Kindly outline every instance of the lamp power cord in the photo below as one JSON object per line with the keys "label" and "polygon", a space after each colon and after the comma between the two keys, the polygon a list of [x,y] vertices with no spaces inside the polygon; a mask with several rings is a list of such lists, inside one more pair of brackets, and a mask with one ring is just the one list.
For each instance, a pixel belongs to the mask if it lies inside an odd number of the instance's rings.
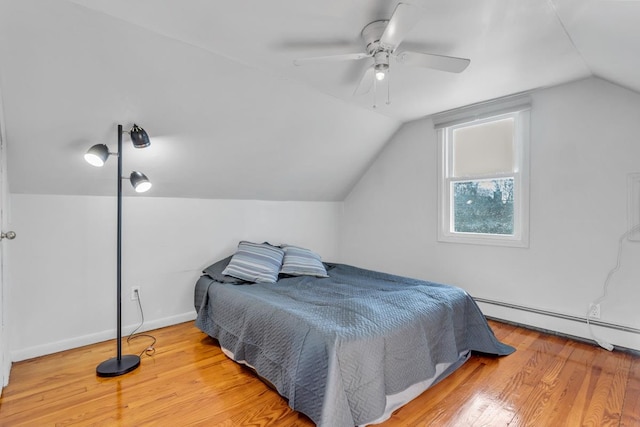
{"label": "lamp power cord", "polygon": [[591,303],[587,311],[586,320],[589,330],[589,332],[593,340],[601,347],[609,351],[613,351],[614,346],[610,343],[597,337],[594,333],[592,325],[590,321],[591,315],[591,305],[599,304],[607,298],[611,279],[616,272],[621,268],[621,259],[624,240],[630,235],[640,230],[640,224],[638,224],[621,235],[618,241],[618,248],[616,262],[615,266],[609,271],[604,282],[602,295]]}
{"label": "lamp power cord", "polygon": [[137,298],[136,298],[140,312],[141,320],[140,324],[131,332],[127,339],[128,345],[132,340],[140,338],[148,338],[152,340],[151,344],[146,347],[139,355],[140,358],[144,355],[150,356],[150,357],[154,355],[156,351],[155,346],[157,340],[154,336],[150,334],[140,333],[135,333],[144,325],[144,314],[139,292],[138,289],[134,289]]}

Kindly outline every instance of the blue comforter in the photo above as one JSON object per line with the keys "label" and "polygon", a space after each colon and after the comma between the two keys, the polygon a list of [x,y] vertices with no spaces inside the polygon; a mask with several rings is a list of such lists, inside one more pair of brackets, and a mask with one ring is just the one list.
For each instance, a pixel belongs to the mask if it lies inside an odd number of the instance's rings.
{"label": "blue comforter", "polygon": [[503,355],[510,354],[515,349],[498,341],[472,298],[459,288],[377,272],[340,264],[330,265],[328,278],[300,277],[284,278],[273,284],[236,285],[219,283],[203,275],[195,289],[199,307],[196,326],[218,340],[221,346],[233,353],[235,360],[246,362],[275,386],[280,394],[288,399],[291,407],[306,414],[319,426],[351,426],[369,423],[383,415],[388,395],[396,394],[421,381],[439,381],[466,361],[471,351]]}

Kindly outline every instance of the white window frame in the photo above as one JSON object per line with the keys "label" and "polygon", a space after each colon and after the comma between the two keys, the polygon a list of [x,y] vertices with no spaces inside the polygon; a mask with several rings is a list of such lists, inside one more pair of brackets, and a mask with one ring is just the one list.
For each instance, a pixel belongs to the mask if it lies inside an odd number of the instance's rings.
{"label": "white window frame", "polygon": [[[438,152],[438,240],[442,242],[519,247],[529,247],[529,151],[530,129],[530,104],[528,98],[518,98],[493,102],[474,107],[470,107],[434,117],[434,124],[437,131]],[[453,182],[506,178],[514,178],[514,234],[508,235],[461,232],[453,232],[453,195],[452,186]],[[453,177],[453,158],[452,154],[453,132],[456,128],[486,123],[512,117],[514,120],[514,173]]]}

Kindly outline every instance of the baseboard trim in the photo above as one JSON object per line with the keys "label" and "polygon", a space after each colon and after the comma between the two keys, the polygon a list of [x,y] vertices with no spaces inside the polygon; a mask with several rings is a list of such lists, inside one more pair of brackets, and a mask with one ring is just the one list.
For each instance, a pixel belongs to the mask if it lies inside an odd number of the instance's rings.
{"label": "baseboard trim", "polygon": [[12,364],[8,357],[4,359],[3,358],[4,366],[1,367],[2,371],[3,369],[2,376],[2,384],[0,384],[0,396],[2,395],[2,391],[4,387],[8,385],[9,381]]}
{"label": "baseboard trim", "polygon": [[586,317],[582,317],[500,301],[474,297],[474,300],[478,303],[486,317],[519,325],[530,329],[539,330],[571,338],[593,342],[599,339],[605,342],[613,344],[616,348],[634,351],[640,351],[640,329],[630,326],[594,319],[589,319],[590,327],[587,323]]}
{"label": "baseboard trim", "polygon": [[[592,339],[582,337],[539,327],[537,327],[525,324],[491,316],[485,316],[487,319],[496,321],[502,323],[512,325],[517,327],[560,337],[570,339],[576,341],[590,344],[596,346],[599,344]],[[616,345],[614,349],[632,354],[637,357],[640,357],[640,350],[638,350],[618,345]]]}
{"label": "baseboard trim", "polygon": [[[476,302],[489,304],[522,311],[563,319],[581,323],[586,323],[587,321],[586,317],[581,317],[555,312],[528,307],[494,300],[473,297]],[[611,329],[638,334],[640,334],[640,329],[628,326],[605,322],[595,319],[590,319],[589,321],[592,325],[604,327]]]}
{"label": "baseboard trim", "polygon": [[[11,361],[16,362],[30,359],[92,344],[109,340],[114,339],[117,331],[113,329],[58,341],[11,351]],[[163,318],[147,321],[138,332],[142,332],[191,321],[196,318],[196,312],[193,311]],[[138,324],[123,326],[123,331],[132,331]]]}

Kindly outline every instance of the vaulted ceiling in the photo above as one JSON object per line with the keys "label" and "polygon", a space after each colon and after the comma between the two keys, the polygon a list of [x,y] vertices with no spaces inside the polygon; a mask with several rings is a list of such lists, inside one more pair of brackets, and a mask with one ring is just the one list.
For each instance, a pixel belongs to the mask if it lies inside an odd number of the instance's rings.
{"label": "vaulted ceiling", "polygon": [[113,195],[115,162],[96,170],[81,159],[87,147],[102,141],[115,150],[117,124],[143,126],[152,137],[152,146],[138,151],[126,141],[123,156],[126,172],[133,169],[145,172],[155,184],[148,196],[280,200],[342,200],[385,144],[404,122],[472,103],[596,75],[640,93],[640,1],[628,0],[404,0],[424,13],[416,26],[409,32],[401,48],[472,59],[469,67],[460,74],[390,64],[390,105],[385,104],[386,90],[354,96],[353,92],[370,59],[294,66],[293,59],[365,51],[359,32],[371,21],[390,18],[398,2],[379,0],[239,0],[229,1],[183,0],[0,0],[0,81],[11,193]]}

